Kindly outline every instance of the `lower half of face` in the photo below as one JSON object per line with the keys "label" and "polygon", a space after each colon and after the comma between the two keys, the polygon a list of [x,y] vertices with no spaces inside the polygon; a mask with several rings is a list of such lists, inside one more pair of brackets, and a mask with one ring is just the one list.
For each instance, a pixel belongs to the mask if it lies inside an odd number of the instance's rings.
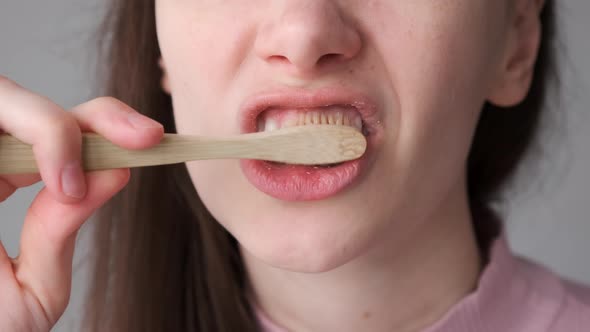
{"label": "lower half of face", "polygon": [[[205,4],[209,1],[158,3],[158,33],[172,93],[177,131],[183,134],[222,136],[272,128],[283,125],[303,125],[325,120],[328,124],[358,126],[367,136],[369,148],[361,160],[329,168],[291,168],[287,165],[250,164],[235,160],[213,160],[187,163],[190,176],[201,199],[212,214],[240,243],[250,254],[271,265],[295,271],[316,272],[333,269],[366,254],[375,246],[388,242],[394,247],[435,214],[442,214],[465,195],[465,165],[473,133],[498,57],[501,33],[495,22],[501,20],[501,6],[484,1],[460,0],[430,1],[370,1],[364,6],[352,6],[349,1],[316,1],[310,6],[299,6],[297,1],[284,0],[276,6],[249,8],[237,1]],[[243,112],[250,112],[258,118],[252,119],[253,127],[245,124]],[[348,100],[345,95],[351,91],[359,100]]]}

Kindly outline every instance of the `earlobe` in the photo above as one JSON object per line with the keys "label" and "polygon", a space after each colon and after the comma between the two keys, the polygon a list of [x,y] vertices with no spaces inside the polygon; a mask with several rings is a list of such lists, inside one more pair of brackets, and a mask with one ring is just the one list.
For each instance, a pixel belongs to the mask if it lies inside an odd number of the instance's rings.
{"label": "earlobe", "polygon": [[523,101],[528,93],[533,79],[535,66],[541,41],[542,29],[540,15],[544,2],[543,0],[523,0],[527,4],[517,9],[513,17],[512,26],[509,33],[505,56],[499,68],[499,72],[495,80],[492,84],[488,99],[489,102],[500,107],[509,107],[514,106]]}
{"label": "earlobe", "polygon": [[158,62],[160,68],[162,72],[161,82],[160,82],[162,90],[168,94],[171,94],[171,92],[168,75],[167,69],[162,58],[160,58]]}

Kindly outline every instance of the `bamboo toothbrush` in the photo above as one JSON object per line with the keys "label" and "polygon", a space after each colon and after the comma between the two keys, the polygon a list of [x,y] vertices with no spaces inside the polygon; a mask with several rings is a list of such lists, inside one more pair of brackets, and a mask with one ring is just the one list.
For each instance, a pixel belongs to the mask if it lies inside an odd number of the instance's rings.
{"label": "bamboo toothbrush", "polygon": [[[128,150],[115,145],[101,136],[93,133],[84,133],[82,149],[83,168],[88,171],[94,170],[161,165],[179,163],[187,161],[211,159],[256,159],[293,164],[312,165],[332,164],[359,158],[364,154],[366,147],[366,138],[353,127],[332,125],[310,125],[286,128],[270,132],[261,132],[222,138],[169,134],[165,134],[161,142],[152,148],[141,150]],[[0,174],[14,174],[37,173],[38,169],[31,146],[18,140],[11,135],[3,134],[0,138]]]}

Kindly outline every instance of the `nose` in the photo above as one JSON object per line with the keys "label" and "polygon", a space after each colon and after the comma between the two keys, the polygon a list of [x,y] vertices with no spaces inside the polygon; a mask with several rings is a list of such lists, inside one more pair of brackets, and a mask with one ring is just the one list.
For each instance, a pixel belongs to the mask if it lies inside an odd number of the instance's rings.
{"label": "nose", "polygon": [[257,56],[269,64],[280,68],[289,74],[301,77],[316,73],[321,69],[344,63],[354,58],[360,52],[362,45],[360,33],[352,24],[343,17],[342,9],[338,8],[337,1],[325,0],[286,0],[276,9],[269,9],[269,12],[274,12],[269,19],[261,22],[254,46]]}

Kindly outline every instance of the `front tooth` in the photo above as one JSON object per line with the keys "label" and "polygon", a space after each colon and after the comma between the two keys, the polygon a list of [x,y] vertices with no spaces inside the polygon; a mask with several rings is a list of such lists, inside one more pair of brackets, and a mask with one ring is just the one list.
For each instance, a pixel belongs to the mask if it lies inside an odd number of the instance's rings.
{"label": "front tooth", "polygon": [[343,125],[348,126],[350,126],[350,120],[348,116],[344,116],[343,119]]}
{"label": "front tooth", "polygon": [[335,116],[335,124],[338,125],[342,125],[343,123],[343,116],[341,112],[337,112]]}
{"label": "front tooth", "polygon": [[321,124],[320,119],[320,114],[318,112],[314,112],[312,113],[313,119],[313,124]]}
{"label": "front tooth", "polygon": [[335,118],[334,114],[330,114],[327,116],[328,120],[328,124],[333,125],[334,125],[336,121],[335,122]]}
{"label": "front tooth", "polygon": [[309,112],[307,112],[305,116],[305,125],[308,125],[313,124],[313,115]]}
{"label": "front tooth", "polygon": [[305,125],[305,114],[303,113],[299,113],[298,120],[298,125],[301,126]]}
{"label": "front tooth", "polygon": [[270,132],[274,131],[278,129],[278,123],[276,120],[272,119],[266,119],[266,121],[264,129],[265,132]]}
{"label": "front tooth", "polygon": [[320,116],[320,124],[328,124],[327,116],[323,113],[321,113]]}
{"label": "front tooth", "polygon": [[286,128],[293,127],[298,125],[298,117],[290,117],[290,116],[284,118],[282,123],[281,128]]}

